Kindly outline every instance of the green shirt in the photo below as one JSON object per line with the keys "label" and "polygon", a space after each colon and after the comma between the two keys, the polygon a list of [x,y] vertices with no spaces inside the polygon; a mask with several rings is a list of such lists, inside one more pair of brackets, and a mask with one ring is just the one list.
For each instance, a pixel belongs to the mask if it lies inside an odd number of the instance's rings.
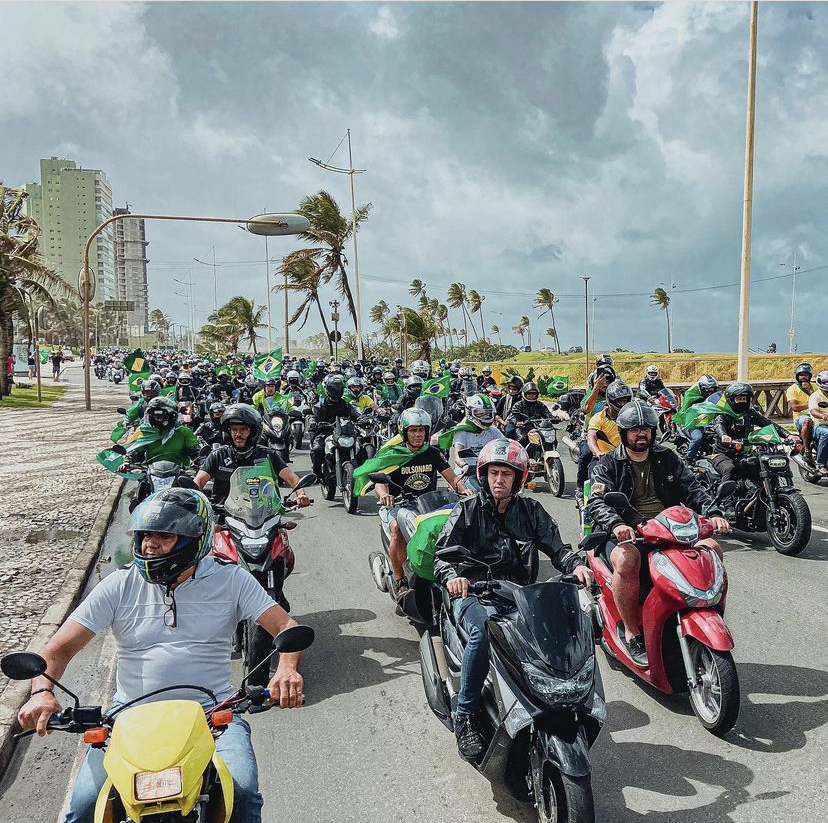
{"label": "green shirt", "polygon": [[651,469],[651,461],[649,457],[642,462],[629,461],[632,468],[633,478],[633,492],[631,504],[643,517],[649,520],[661,512],[665,507],[656,494]]}
{"label": "green shirt", "polygon": [[144,453],[143,460],[147,463],[151,463],[164,460],[170,461],[182,466],[188,466],[191,461],[188,451],[194,449],[198,449],[198,441],[194,433],[189,427],[182,425],[177,427],[174,433],[166,443],[159,442],[150,444]]}
{"label": "green shirt", "polygon": [[134,425],[139,423],[143,415],[146,408],[146,402],[143,397],[139,397],[139,399],[131,406],[126,411],[125,416],[129,423]]}

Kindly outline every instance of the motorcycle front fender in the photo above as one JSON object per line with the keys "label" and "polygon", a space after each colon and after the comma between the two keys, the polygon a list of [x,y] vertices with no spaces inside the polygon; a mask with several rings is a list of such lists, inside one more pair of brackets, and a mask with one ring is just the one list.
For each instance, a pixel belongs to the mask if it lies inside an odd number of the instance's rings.
{"label": "motorcycle front fender", "polygon": [[718,651],[729,651],[734,648],[735,642],[721,615],[713,609],[698,609],[680,614],[680,623],[682,634],[688,637],[692,637],[708,647]]}
{"label": "motorcycle front fender", "polygon": [[584,727],[580,725],[575,737],[571,742],[561,738],[552,733],[538,729],[536,733],[536,743],[541,762],[549,761],[553,763],[562,773],[572,777],[582,777],[591,773],[591,759],[587,737]]}
{"label": "motorcycle front fender", "polygon": [[544,462],[548,461],[549,459],[556,458],[560,459],[560,455],[557,449],[553,450],[548,450],[544,451],[543,455],[544,459]]}

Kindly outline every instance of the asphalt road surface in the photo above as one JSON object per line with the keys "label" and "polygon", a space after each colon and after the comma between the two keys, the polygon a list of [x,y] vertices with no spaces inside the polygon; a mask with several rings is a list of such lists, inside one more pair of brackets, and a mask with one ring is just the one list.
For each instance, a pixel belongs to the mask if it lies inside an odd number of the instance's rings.
{"label": "asphalt road surface", "polygon": [[[329,504],[314,487],[315,506],[296,517],[300,526],[290,534],[297,554],[296,569],[285,586],[295,619],[315,627],[318,639],[304,660],[307,704],[302,710],[272,712],[251,717],[267,821],[362,823],[451,823],[535,820],[533,807],[514,803],[458,757],[453,737],[426,707],[417,658],[417,631],[395,613],[390,598],[375,588],[368,568],[367,555],[380,544],[374,502],[366,499],[355,516],[349,516],[338,501]],[[828,584],[828,529],[823,524],[799,558],[780,556],[764,537],[723,540],[730,583],[727,620],[736,640],[735,654],[743,699],[739,721],[725,741],[712,736],[698,724],[685,697],[664,697],[611,665],[598,650],[608,705],[608,720],[593,750],[593,781],[598,819],[620,823],[653,819],[667,823],[720,823],[724,821],[791,823],[824,818],[828,706],[828,646],[823,598]],[[58,820],[79,750],[77,739],[60,733],[21,743],[0,786],[0,823]],[[111,675],[112,643],[100,637],[69,667],[66,681],[84,697],[104,694]],[[543,487],[532,493],[557,518],[565,539],[576,542],[577,521],[570,482],[564,497],[556,501]],[[106,558],[126,551],[124,503],[101,554]],[[817,523],[826,524],[828,488],[805,490]],[[298,453],[294,466],[300,472],[309,468],[307,453]],[[574,466],[565,459],[569,479],[574,479]]]}

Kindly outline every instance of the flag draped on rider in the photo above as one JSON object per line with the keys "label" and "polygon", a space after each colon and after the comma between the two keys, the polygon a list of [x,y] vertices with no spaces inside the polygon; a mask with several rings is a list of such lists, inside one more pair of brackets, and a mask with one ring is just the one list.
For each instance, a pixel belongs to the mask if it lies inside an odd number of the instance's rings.
{"label": "flag draped on rider", "polygon": [[714,419],[718,414],[736,418],[738,414],[734,412],[723,396],[717,403],[706,401],[696,403],[675,414],[673,419],[677,425],[686,430],[704,427],[712,424]]}
{"label": "flag draped on rider", "polygon": [[[130,454],[141,448],[146,447],[156,442],[165,443],[175,434],[175,426],[163,432],[148,424],[142,424],[133,434],[124,445],[127,454],[123,455],[109,448],[102,449],[96,456],[96,460],[109,471],[116,472]],[[142,479],[142,474],[127,474],[121,475],[128,479]]]}
{"label": "flag draped on rider", "polygon": [[369,473],[382,472],[389,473],[408,463],[415,457],[426,451],[429,446],[427,441],[417,450],[412,450],[403,444],[383,447],[370,459],[354,470],[353,477],[353,487],[358,496],[364,496],[373,484],[368,478]]}
{"label": "flag draped on rider", "polygon": [[484,430],[469,420],[464,420],[459,424],[439,434],[437,441],[440,449],[448,449],[452,446],[455,435],[460,432],[469,432],[475,434],[479,434]]}

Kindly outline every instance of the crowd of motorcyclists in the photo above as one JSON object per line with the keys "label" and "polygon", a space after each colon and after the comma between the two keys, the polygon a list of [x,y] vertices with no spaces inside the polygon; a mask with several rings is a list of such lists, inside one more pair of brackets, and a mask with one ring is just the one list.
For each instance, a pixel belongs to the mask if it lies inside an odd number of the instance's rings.
{"label": "crowd of motorcyclists", "polygon": [[[319,486],[347,482],[353,499],[373,491],[389,531],[388,562],[392,595],[400,604],[411,589],[405,567],[411,531],[405,520],[418,498],[434,491],[441,477],[457,496],[434,543],[434,583],[452,599],[447,616],[463,633],[462,670],[451,718],[461,756],[476,763],[486,748],[489,734],[480,706],[491,658],[487,621],[509,607],[485,599],[485,584],[497,579],[524,586],[538,580],[538,551],[547,555],[558,571],[589,591],[595,578],[583,554],[564,542],[554,521],[536,499],[522,495],[535,460],[533,432],[564,424],[578,464],[574,496],[584,527],[606,533],[601,552],[611,566],[613,595],[622,619],[619,638],[634,666],[645,671],[650,664],[640,608],[649,548],[638,539],[641,524],[678,505],[708,519],[720,534],[740,522],[743,503],[735,490],[721,496],[703,479],[714,472],[722,489],[765,483],[764,467],[745,447],[755,430],[775,431],[778,443],[795,450],[819,477],[828,475],[828,370],[814,376],[810,364],[799,365],[786,398],[797,415],[795,436],[758,411],[752,386],[739,380],[722,386],[712,374],[702,375],[679,402],[651,364],[636,385],[628,385],[617,376],[611,355],[599,355],[584,391],[572,390],[550,402],[543,399],[538,384],[512,373],[500,383],[489,365],[476,371],[463,363],[367,359],[341,362],[285,357],[279,375],[256,377],[253,356],[217,358],[159,351],[146,354],[148,372],[117,425],[124,459],[117,470],[130,476],[134,468],[166,460],[189,472],[192,481],[158,489],[144,476],[133,515],[134,567],[104,581],[43,652],[53,676],[60,677],[69,658],[100,629],[120,625],[119,653],[136,653],[124,622],[132,597],[144,598],[162,629],[155,643],[175,642],[165,635],[188,615],[184,593],[214,573],[209,551],[215,511],[221,514],[236,470],[266,464],[276,482],[295,490],[299,508],[312,503],[289,463],[306,435],[311,465]],[[292,624],[281,590],[273,602],[249,591],[233,594],[235,614],[240,610],[273,634]],[[260,680],[285,707],[301,705],[302,685],[297,656],[286,655],[273,675]],[[227,763],[245,799],[231,820],[260,820],[261,799],[244,757],[230,752]],[[83,820],[106,776],[95,752],[84,763],[69,820]],[[40,679],[20,716],[22,726],[45,732],[49,717],[59,708],[49,681]],[[371,420],[371,448],[353,448],[353,464],[345,482],[336,456],[337,440],[346,425]],[[96,353],[93,362],[97,378],[126,381],[122,351]],[[181,680],[152,656],[142,663],[158,669],[140,684]],[[722,551],[711,537],[697,541],[722,560]],[[128,683],[119,676],[121,698],[134,697]],[[249,729],[241,747],[252,757]],[[619,493],[629,502],[626,510],[617,507]],[[228,674],[217,677],[223,691]],[[195,630],[193,643],[205,641]]]}

